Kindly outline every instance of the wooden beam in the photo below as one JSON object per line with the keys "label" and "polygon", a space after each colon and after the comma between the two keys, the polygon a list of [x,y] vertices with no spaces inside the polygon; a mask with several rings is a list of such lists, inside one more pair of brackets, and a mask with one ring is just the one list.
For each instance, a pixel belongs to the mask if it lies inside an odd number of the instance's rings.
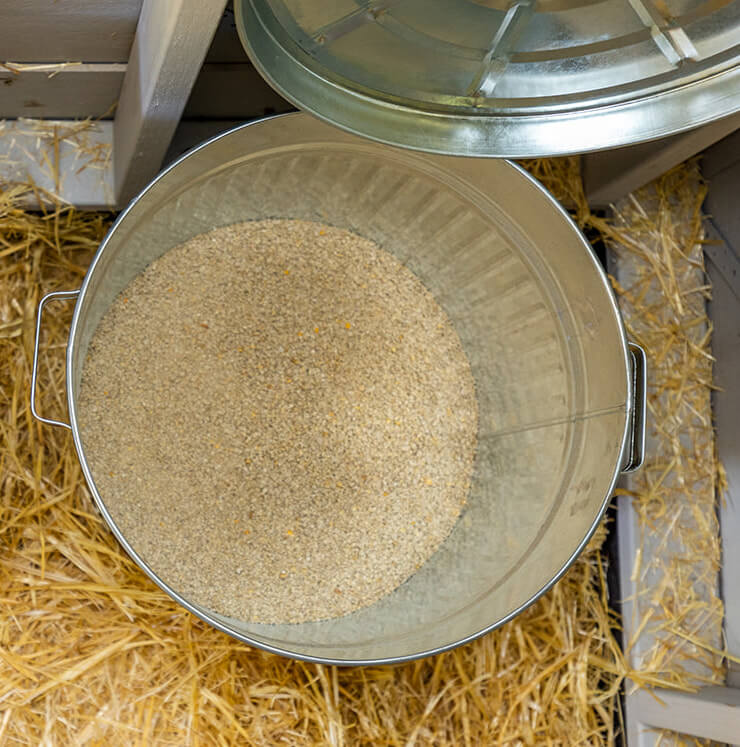
{"label": "wooden beam", "polygon": [[[52,119],[113,118],[126,72],[126,65],[119,63],[101,64],[55,63],[51,64],[31,64],[9,70],[0,69],[0,118],[13,119],[21,118]],[[241,63],[204,63],[194,83],[183,114],[183,118],[244,120],[265,114],[289,111],[295,108],[267,84],[249,61]]]}
{"label": "wooden beam", "polygon": [[1,0],[0,5],[0,62],[12,61],[17,62],[59,62],[80,61],[100,63],[107,62],[127,62],[143,0],[61,0],[56,2],[48,0]]}
{"label": "wooden beam", "polygon": [[250,62],[221,64],[213,63],[205,63],[195,82],[184,112],[184,118],[205,119],[211,120],[222,119],[242,121],[269,113],[280,113],[290,111],[295,108],[271,88]]}
{"label": "wooden beam", "polygon": [[73,119],[112,117],[126,71],[126,65],[122,63],[97,63],[91,64],[75,63],[9,64],[0,68],[0,118]]}
{"label": "wooden beam", "polygon": [[720,520],[722,547],[722,595],[725,607],[724,628],[727,651],[736,659],[728,662],[727,684],[740,689],[740,561],[740,417],[740,390],[736,383],[740,362],[740,335],[737,328],[740,315],[740,218],[737,207],[737,197],[740,192],[740,131],[708,150],[702,162],[702,172],[710,184],[704,207],[707,217],[707,242],[704,249],[712,292],[708,311],[713,325],[712,338],[712,352],[715,357],[714,372],[713,412],[716,429],[718,458],[725,468],[728,484],[718,508]]}
{"label": "wooden beam", "polygon": [[605,207],[613,203],[730,134],[740,127],[740,112],[694,130],[657,141],[584,155],[582,158],[584,185],[589,204],[593,207]]}
{"label": "wooden beam", "polygon": [[125,204],[156,175],[178,122],[224,9],[227,0],[144,0],[115,119],[114,134],[114,169],[116,197],[119,204]]}
{"label": "wooden beam", "polygon": [[641,731],[665,729],[723,743],[735,744],[740,740],[740,689],[717,686],[701,688],[696,694],[663,689],[641,690],[629,696],[633,704],[633,713],[641,723]]}

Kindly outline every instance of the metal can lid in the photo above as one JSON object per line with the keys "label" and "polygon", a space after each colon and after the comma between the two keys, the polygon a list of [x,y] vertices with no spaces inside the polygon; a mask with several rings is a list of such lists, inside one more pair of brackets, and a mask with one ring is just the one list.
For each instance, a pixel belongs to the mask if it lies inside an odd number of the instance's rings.
{"label": "metal can lid", "polygon": [[251,60],[272,86],[294,104],[346,130],[386,143],[436,153],[473,156],[524,157],[585,152],[655,139],[696,127],[740,110],[740,0],[496,0],[235,0],[237,28]]}

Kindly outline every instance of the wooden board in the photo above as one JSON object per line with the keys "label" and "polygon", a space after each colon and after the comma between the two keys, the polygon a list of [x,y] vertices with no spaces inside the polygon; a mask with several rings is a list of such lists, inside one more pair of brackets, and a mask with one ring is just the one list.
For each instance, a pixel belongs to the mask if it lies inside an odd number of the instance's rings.
{"label": "wooden board", "polygon": [[[740,317],[740,260],[710,224],[707,237],[718,242],[707,246],[708,272],[712,285],[711,315],[714,327],[713,338],[713,351],[717,360],[715,366],[715,382],[718,388],[713,397],[713,405],[717,434],[718,455],[726,471],[729,485],[719,509],[722,538],[722,594],[725,605],[724,631],[727,649],[732,656],[740,658],[740,417],[740,390],[737,384],[737,372],[740,365],[740,335],[737,322]],[[740,664],[736,661],[729,661],[727,684],[740,689]],[[736,735],[740,742],[740,728]]]}
{"label": "wooden board", "polygon": [[[722,594],[725,605],[724,631],[728,650],[736,659],[740,658],[740,389],[737,384],[737,372],[740,367],[740,258],[740,215],[737,208],[737,196],[740,192],[740,130],[705,152],[702,161],[702,172],[710,185],[704,208],[707,214],[707,242],[705,250],[712,287],[710,314],[714,326],[712,346],[716,357],[715,382],[718,387],[713,396],[713,408],[717,434],[717,446],[719,458],[727,473],[728,489],[719,507],[722,536]],[[729,661],[727,684],[740,689],[740,661]]]}
{"label": "wooden board", "polygon": [[[53,64],[21,68],[15,73],[0,67],[0,118],[12,119],[22,117],[54,119],[94,117],[113,118],[115,105],[121,92],[126,66],[122,64]],[[289,111],[294,108],[271,88],[261,77],[249,61],[241,63],[213,63],[204,65],[198,74],[184,113],[185,118],[226,119],[244,120],[267,114]]]}
{"label": "wooden board", "polygon": [[0,61],[31,62],[56,62],[73,61],[96,62],[125,62],[128,58],[143,0],[0,0]]}
{"label": "wooden board", "polygon": [[9,119],[23,117],[51,119],[83,119],[87,117],[112,117],[114,105],[118,99],[126,69],[126,64],[111,63],[107,64],[60,64],[0,67],[0,117]]}
{"label": "wooden board", "polygon": [[115,119],[114,136],[115,181],[117,198],[122,204],[134,196],[158,171],[224,11],[226,0],[170,0],[166,5],[160,0],[144,0]]}
{"label": "wooden board", "polygon": [[[724,744],[735,744],[740,737],[740,690],[716,686],[700,688],[699,693],[688,693],[661,689],[651,692],[645,690],[639,691],[630,697],[634,714],[643,726],[641,733],[649,744],[671,744],[669,740],[660,740],[658,730],[663,729],[690,735]],[[631,740],[630,747],[634,747]]]}
{"label": "wooden board", "polygon": [[[75,123],[67,121],[36,121],[23,120],[0,122],[0,176],[4,182],[32,183],[62,200],[84,209],[110,208],[114,203],[111,149],[113,123],[109,121],[101,122]],[[29,193],[27,203],[28,208],[38,206],[37,196]]]}
{"label": "wooden board", "polygon": [[729,135],[740,127],[740,112],[692,130],[656,141],[638,144],[621,148],[586,154],[582,157],[584,185],[589,203],[592,207],[606,207],[646,184],[662,174]]}

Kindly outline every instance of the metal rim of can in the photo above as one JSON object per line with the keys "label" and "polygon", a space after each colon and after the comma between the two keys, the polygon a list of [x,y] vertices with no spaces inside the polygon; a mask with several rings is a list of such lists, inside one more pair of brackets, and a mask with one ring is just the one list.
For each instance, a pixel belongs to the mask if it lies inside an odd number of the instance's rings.
{"label": "metal rim of can", "polygon": [[[634,436],[631,417],[625,417],[624,431],[620,439],[621,446],[607,490],[586,533],[559,570],[533,595],[505,616],[467,636],[451,643],[409,654],[368,659],[345,659],[304,654],[268,644],[244,634],[224,623],[202,608],[196,606],[160,577],[132,546],[114,519],[96,488],[91,469],[86,457],[79,429],[77,409],[73,387],[75,370],[74,355],[86,294],[95,275],[105,271],[106,259],[105,252],[111,238],[130,212],[141,202],[145,200],[148,192],[171,172],[179,167],[194,155],[220,140],[259,126],[269,126],[270,120],[294,121],[300,130],[305,114],[287,114],[266,118],[242,125],[216,136],[187,152],[163,171],[135,197],[118,217],[102,242],[86,274],[77,298],[71,323],[66,356],[66,390],[70,424],[50,422],[70,428],[82,470],[96,505],[113,534],[129,555],[154,583],[180,605],[210,625],[254,647],[287,657],[318,663],[347,666],[396,664],[438,654],[470,642],[507,623],[535,602],[561,579],[586,546],[602,519],[619,476],[631,459]],[[586,251],[586,255],[598,270],[598,276],[617,324],[617,339],[624,361],[626,381],[630,382],[630,350],[617,304],[605,273],[601,268],[590,247],[567,213],[546,190],[543,186],[516,164],[506,162],[512,173],[536,190],[565,223],[570,225]],[[630,384],[626,396],[626,412],[631,413],[635,407],[635,396]],[[71,292],[65,295],[72,296],[77,292]]]}

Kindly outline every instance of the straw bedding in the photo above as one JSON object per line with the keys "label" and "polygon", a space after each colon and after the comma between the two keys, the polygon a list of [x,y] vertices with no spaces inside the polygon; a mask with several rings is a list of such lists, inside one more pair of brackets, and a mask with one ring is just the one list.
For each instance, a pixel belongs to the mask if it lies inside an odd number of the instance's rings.
{"label": "straw bedding", "polygon": [[[700,209],[707,190],[695,160],[669,172],[615,205],[610,222],[591,218],[613,252],[616,290],[629,336],[649,350],[647,462],[618,492],[633,504],[639,536],[631,573],[635,589],[630,627],[635,632],[625,643],[630,663],[639,670],[639,681],[684,690],[725,682],[722,622],[724,610],[718,587],[721,556],[716,502],[726,483],[722,466],[716,460],[710,397],[712,388],[711,323],[706,314],[706,303],[711,293],[704,270],[704,227]],[[707,744],[711,742],[663,731],[656,742],[662,745]]]}
{"label": "straw bedding", "polygon": [[[25,187],[0,189],[0,428],[0,744],[308,744],[469,744],[613,744],[619,721],[617,691],[628,670],[616,640],[616,621],[607,606],[604,562],[599,550],[606,533],[602,526],[583,555],[554,589],[511,623],[473,643],[434,658],[396,667],[339,669],[296,662],[253,650],[200,622],[159,591],[120,550],[91,503],[68,431],[44,426],[32,420],[28,402],[35,307],[43,292],[78,287],[89,259],[110,222],[110,215],[79,213],[65,206],[40,215],[19,210]],[[40,379],[40,409],[48,416],[63,416],[63,351],[72,305],[57,301],[45,313]],[[591,220],[579,186],[576,160],[529,164],[559,196],[570,190],[582,225]]]}
{"label": "straw bedding", "polygon": [[614,280],[630,337],[650,351],[649,446],[650,458],[643,469],[631,478],[627,493],[637,514],[642,546],[648,534],[663,551],[639,553],[633,568],[636,590],[634,627],[649,644],[639,658],[639,670],[653,681],[675,688],[724,682],[724,664],[721,649],[723,606],[717,590],[720,565],[719,524],[716,508],[716,495],[723,490],[724,476],[714,457],[715,443],[710,401],[712,386],[711,323],[706,314],[706,304],[711,292],[705,273],[702,246],[704,231],[700,206],[707,192],[695,161],[672,171],[617,205],[611,223],[597,223],[616,255],[619,281]]}

